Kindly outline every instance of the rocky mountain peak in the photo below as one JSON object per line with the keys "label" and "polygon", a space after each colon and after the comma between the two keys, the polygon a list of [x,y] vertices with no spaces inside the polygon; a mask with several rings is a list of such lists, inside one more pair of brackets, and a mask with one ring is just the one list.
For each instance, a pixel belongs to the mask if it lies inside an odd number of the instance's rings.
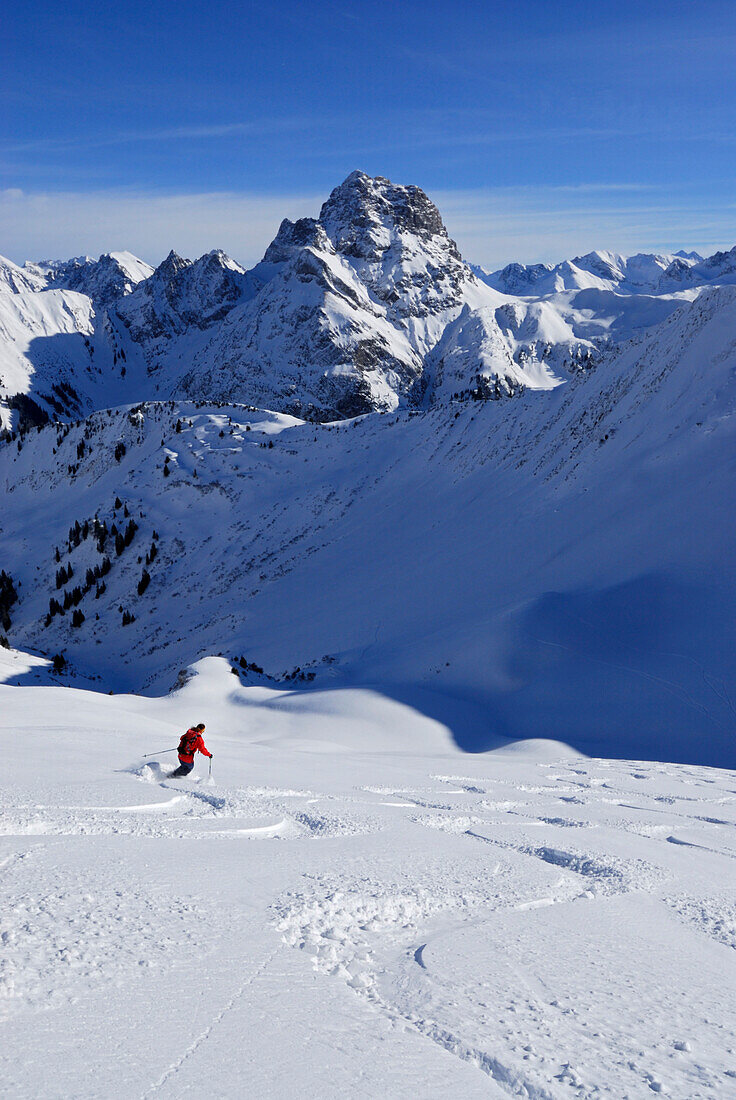
{"label": "rocky mountain peak", "polygon": [[192,265],[192,261],[181,257],[173,248],[168,255],[154,271],[152,278],[157,282],[167,282],[176,277],[179,273]]}
{"label": "rocky mountain peak", "polygon": [[424,240],[438,238],[458,256],[456,247],[449,237],[438,210],[421,188],[413,185],[404,186],[395,184],[383,177],[370,177],[361,171],[354,171],[331,194],[322,207],[319,220],[337,251],[346,255],[367,259],[378,259],[391,245],[396,236],[404,233],[411,234]]}
{"label": "rocky mountain peak", "polygon": [[287,218],[282,221],[276,236],[264,254],[263,262],[270,264],[280,264],[288,261],[299,250],[305,247],[318,244],[320,235],[318,223],[314,218],[301,218],[294,222]]}
{"label": "rocky mountain peak", "polygon": [[47,289],[69,290],[86,295],[92,300],[97,310],[109,308],[114,302],[128,294],[142,281],[148,278],[154,271],[150,266],[129,252],[102,253],[97,259],[84,255],[61,261],[56,260],[46,261],[25,265],[25,270],[42,279]]}

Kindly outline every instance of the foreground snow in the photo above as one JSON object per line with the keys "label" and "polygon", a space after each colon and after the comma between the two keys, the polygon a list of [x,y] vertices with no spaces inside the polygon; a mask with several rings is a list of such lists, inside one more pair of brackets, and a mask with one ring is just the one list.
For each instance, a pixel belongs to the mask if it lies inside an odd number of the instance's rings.
{"label": "foreground snow", "polygon": [[[736,774],[702,767],[585,758],[556,742],[501,743],[494,752],[472,756],[458,751],[446,727],[368,689],[301,693],[239,687],[225,662],[211,657],[183,689],[163,699],[99,695],[69,688],[0,686],[0,725],[5,784],[0,857],[4,898],[0,904],[0,1077],[4,1097],[421,1096],[636,1097],[658,1092],[688,1099],[734,1095]],[[190,781],[167,780],[168,757],[145,767],[141,754],[170,746],[186,724],[205,720],[215,776],[209,783],[203,759]]]}

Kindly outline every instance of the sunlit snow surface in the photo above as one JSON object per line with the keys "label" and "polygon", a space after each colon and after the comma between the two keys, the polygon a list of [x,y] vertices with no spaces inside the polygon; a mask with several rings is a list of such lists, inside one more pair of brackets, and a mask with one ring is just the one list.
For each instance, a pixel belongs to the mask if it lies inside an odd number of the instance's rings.
{"label": "sunlit snow surface", "polygon": [[[461,754],[444,726],[370,690],[293,693],[238,687],[225,662],[212,658],[181,691],[162,699],[99,695],[69,688],[0,686],[4,805],[0,828],[0,1079],[5,1097],[446,1097],[640,1097],[659,1092],[686,1100],[735,1095],[734,992],[736,985],[736,773],[702,767],[587,758],[556,742],[503,743],[486,755]],[[167,779],[173,753],[146,766],[141,754],[174,745],[181,729],[203,720],[214,766],[211,783],[202,757],[189,781]],[[4,664],[24,659],[4,652]]]}

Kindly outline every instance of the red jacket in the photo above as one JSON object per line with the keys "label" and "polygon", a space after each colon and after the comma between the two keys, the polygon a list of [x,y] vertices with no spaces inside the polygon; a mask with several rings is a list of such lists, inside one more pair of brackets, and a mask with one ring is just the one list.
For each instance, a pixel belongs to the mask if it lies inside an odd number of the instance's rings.
{"label": "red jacket", "polygon": [[212,756],[205,746],[202,735],[198,730],[191,728],[181,737],[178,750],[178,756],[180,761],[188,763],[193,763],[195,752],[199,752],[208,757]]}

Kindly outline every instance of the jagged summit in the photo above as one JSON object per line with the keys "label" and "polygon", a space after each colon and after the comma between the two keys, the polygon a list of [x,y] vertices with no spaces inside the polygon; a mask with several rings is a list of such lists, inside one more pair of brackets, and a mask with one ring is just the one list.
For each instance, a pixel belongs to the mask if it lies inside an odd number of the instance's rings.
{"label": "jagged summit", "polygon": [[331,194],[321,209],[319,220],[337,250],[344,254],[364,258],[376,258],[389,247],[396,233],[409,233],[425,240],[434,237],[444,237],[458,257],[457,246],[450,240],[438,209],[422,189],[414,185],[404,186],[395,184],[381,176],[371,177],[360,171],[354,171]]}
{"label": "jagged summit", "polygon": [[222,250],[215,249],[193,261],[182,258],[173,249],[147,280],[118,305],[117,313],[132,340],[138,345],[148,367],[160,361],[174,337],[206,329],[222,320],[233,307],[253,292],[252,280],[248,273]]}
{"label": "jagged summit", "polygon": [[319,244],[319,229],[318,222],[313,218],[302,218],[293,223],[289,218],[282,221],[276,236],[264,254],[262,263],[273,264],[281,264],[289,260],[296,251],[307,246]]}
{"label": "jagged summit", "polygon": [[736,246],[729,250],[717,252],[705,259],[698,257],[697,253],[691,254],[698,258],[694,261],[686,259],[683,254],[676,254],[677,258],[671,263],[662,276],[660,286],[664,290],[675,289],[685,286],[697,286],[705,283],[722,282],[733,283],[736,279]]}
{"label": "jagged summit", "polygon": [[374,411],[388,411],[403,403],[416,404],[430,397],[424,375],[424,358],[465,305],[495,307],[498,298],[477,281],[449,237],[436,207],[419,187],[396,185],[384,178],[354,172],[327,198],[317,219],[284,220],[262,260],[250,274],[264,284],[250,302],[232,313],[207,346],[195,355],[183,381],[186,392],[194,397],[206,382],[208,394],[260,404],[316,419],[334,419]]}
{"label": "jagged summit", "polygon": [[182,258],[173,248],[167,256],[156,268],[153,273],[153,279],[161,282],[169,280],[175,277],[182,271],[191,266],[193,261]]}
{"label": "jagged summit", "polygon": [[24,265],[24,270],[43,280],[48,289],[62,289],[84,294],[92,300],[97,310],[105,311],[116,301],[130,293],[138,284],[153,275],[153,268],[128,251],[103,253],[98,259],[84,255],[61,261],[41,261]]}

